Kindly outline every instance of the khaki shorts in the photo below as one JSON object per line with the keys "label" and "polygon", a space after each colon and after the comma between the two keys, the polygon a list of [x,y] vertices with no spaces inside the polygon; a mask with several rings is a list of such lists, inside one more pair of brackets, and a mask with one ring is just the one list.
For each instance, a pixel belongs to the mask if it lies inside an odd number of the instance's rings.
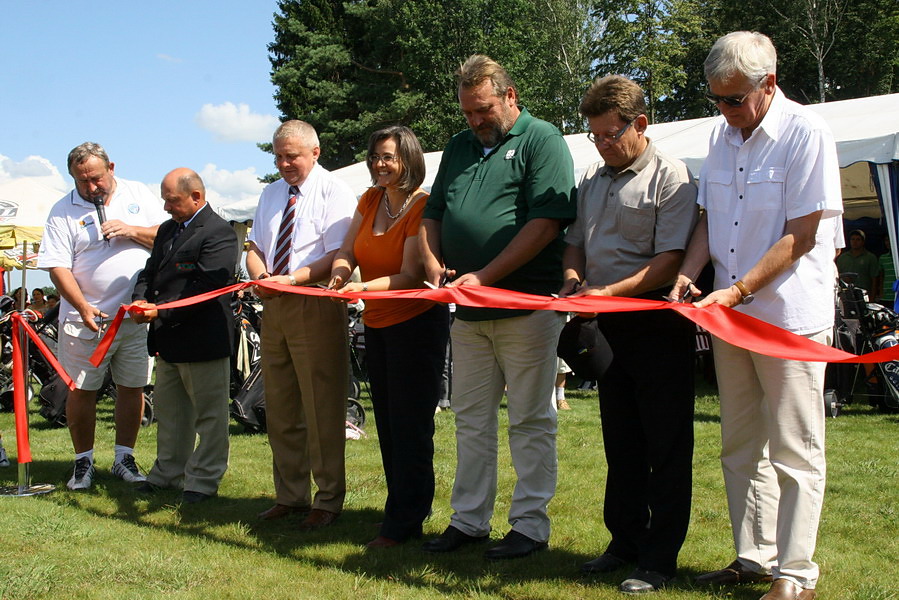
{"label": "khaki shorts", "polygon": [[113,379],[117,385],[135,388],[142,388],[150,382],[152,362],[147,349],[147,337],[148,325],[135,323],[130,319],[124,319],[114,341],[99,368],[95,368],[89,361],[100,340],[95,338],[87,339],[76,337],[65,332],[64,328],[60,327],[58,345],[58,358],[64,369],[75,382],[77,389],[93,391],[101,388],[107,367],[111,366]]}

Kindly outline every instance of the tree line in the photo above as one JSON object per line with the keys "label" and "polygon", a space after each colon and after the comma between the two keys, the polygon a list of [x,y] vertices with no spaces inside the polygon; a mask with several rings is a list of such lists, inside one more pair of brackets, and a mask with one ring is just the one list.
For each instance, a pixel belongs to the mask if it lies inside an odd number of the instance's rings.
{"label": "tree line", "polygon": [[556,125],[565,134],[584,131],[585,124],[577,110],[582,95],[593,77],[616,73],[636,80],[646,92],[651,122],[664,122],[713,115],[715,108],[706,101],[702,62],[715,39],[726,32],[743,29],[761,31],[771,37],[778,51],[778,81],[786,95],[804,104],[899,92],[899,2],[892,0],[594,0],[279,0],[273,22],[274,40],[269,46],[276,103],[284,118],[304,119],[315,127],[321,137],[321,163],[328,168],[340,168],[364,158],[368,136],[373,130],[391,124],[405,124],[415,131],[426,151],[441,150],[452,135],[465,127],[455,96],[453,72],[468,55],[483,52],[504,65],[516,82],[521,100],[531,113]]}

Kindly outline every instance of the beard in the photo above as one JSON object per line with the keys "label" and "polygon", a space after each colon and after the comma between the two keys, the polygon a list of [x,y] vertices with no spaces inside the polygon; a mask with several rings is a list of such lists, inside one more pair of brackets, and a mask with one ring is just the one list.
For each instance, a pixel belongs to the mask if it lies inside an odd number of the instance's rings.
{"label": "beard", "polygon": [[476,136],[483,146],[487,148],[493,148],[501,142],[511,129],[514,124],[514,119],[511,110],[506,106],[501,115],[495,122],[485,123],[478,129],[473,131]]}

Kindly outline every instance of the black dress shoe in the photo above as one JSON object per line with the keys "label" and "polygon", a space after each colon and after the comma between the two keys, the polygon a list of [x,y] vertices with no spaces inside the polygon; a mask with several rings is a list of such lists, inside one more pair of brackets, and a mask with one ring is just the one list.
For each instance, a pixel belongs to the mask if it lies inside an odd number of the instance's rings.
{"label": "black dress shoe", "polygon": [[144,481],[139,485],[134,488],[137,493],[144,494],[154,494],[163,489],[162,487],[151,483],[148,481]]}
{"label": "black dress shoe", "polygon": [[523,557],[544,549],[548,547],[547,542],[540,542],[532,539],[512,529],[502,540],[484,553],[484,557],[489,560],[496,560],[511,559]]}
{"label": "black dress shoe", "polygon": [[649,571],[638,568],[630,574],[628,578],[619,585],[619,591],[628,594],[636,594],[654,592],[659,590],[673,578],[655,571]]}
{"label": "black dress shoe", "polygon": [[490,535],[478,536],[471,536],[450,525],[446,529],[441,535],[426,542],[422,545],[422,549],[427,552],[452,552],[467,544],[480,543],[487,541]]}
{"label": "black dress shoe", "polygon": [[194,504],[206,501],[213,497],[212,495],[194,491],[184,491],[182,495],[182,499],[183,503],[188,504]]}
{"label": "black dress shoe", "polygon": [[606,552],[596,558],[581,565],[580,569],[582,573],[591,574],[608,573],[619,569],[627,564],[625,560]]}

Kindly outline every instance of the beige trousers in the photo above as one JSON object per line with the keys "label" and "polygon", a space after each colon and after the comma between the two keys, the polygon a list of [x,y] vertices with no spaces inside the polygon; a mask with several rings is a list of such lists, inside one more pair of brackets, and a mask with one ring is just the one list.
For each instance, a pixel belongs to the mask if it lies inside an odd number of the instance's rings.
{"label": "beige trousers", "polygon": [[[721,457],[733,534],[738,558],[746,567],[758,572],[771,572],[775,578],[787,578],[804,588],[814,588],[820,572],[813,559],[824,493],[826,469],[824,442],[825,434],[823,399],[825,363],[790,361],[752,353],[714,338],[713,349],[720,393],[722,445]],[[805,336],[824,344],[830,344],[831,330]]]}

